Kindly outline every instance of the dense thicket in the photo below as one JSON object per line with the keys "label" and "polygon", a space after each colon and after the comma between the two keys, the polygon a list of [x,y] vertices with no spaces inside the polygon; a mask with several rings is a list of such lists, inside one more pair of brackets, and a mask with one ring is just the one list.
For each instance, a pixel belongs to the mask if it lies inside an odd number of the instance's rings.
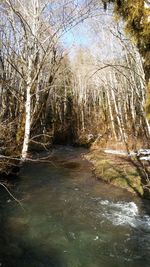
{"label": "dense thicket", "polygon": [[[0,136],[1,142],[0,146],[1,162],[1,167],[8,166],[10,157],[18,157],[24,160],[28,157],[29,149],[46,148],[55,143],[89,144],[93,142],[107,143],[107,140],[124,142],[127,146],[130,142],[134,149],[138,140],[146,143],[149,138],[150,132],[149,123],[145,115],[145,78],[142,58],[136,48],[120,34],[120,29],[110,27],[109,31],[110,39],[99,37],[103,45],[110,42],[110,57],[104,59],[99,48],[98,55],[91,54],[85,49],[78,49],[73,59],[69,58],[61,42],[61,36],[72,27],[88,16],[90,11],[89,5],[85,4],[77,5],[76,1],[64,1],[63,6],[61,1],[44,1],[32,0],[28,3],[24,0],[9,0],[1,2],[0,11],[1,15],[0,34],[0,68],[1,74],[0,101]],[[113,36],[119,40],[118,44],[121,55],[113,54]]]}
{"label": "dense thicket", "polygon": [[146,107],[147,111],[147,115],[149,118],[150,114],[150,4],[149,0],[134,0],[136,1],[131,0],[125,1],[127,0],[102,0],[104,5],[104,8],[107,9],[107,4],[109,3],[113,3],[114,5],[114,12],[116,16],[116,17],[123,18],[126,24],[125,25],[125,29],[126,33],[128,33],[139,50],[140,53],[144,60],[143,61],[143,66],[146,80],[147,88],[147,103]]}

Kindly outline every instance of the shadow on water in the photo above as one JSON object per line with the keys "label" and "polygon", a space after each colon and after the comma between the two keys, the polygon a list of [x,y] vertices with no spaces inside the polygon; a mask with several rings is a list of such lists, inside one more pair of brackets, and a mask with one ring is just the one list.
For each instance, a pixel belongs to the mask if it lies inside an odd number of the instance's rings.
{"label": "shadow on water", "polygon": [[28,164],[22,171],[20,179],[17,183],[14,188],[15,193],[22,202],[25,212],[15,202],[10,201],[5,191],[0,197],[1,202],[0,209],[0,266],[9,267],[141,267],[139,266],[148,267],[150,263],[148,255],[150,256],[148,236],[147,232],[137,225],[141,221],[137,217],[137,206],[133,202],[133,197],[138,206],[139,201],[127,192],[97,181],[92,175],[91,166],[88,162],[82,159],[81,154],[86,151],[71,148],[65,149],[63,147],[55,151],[53,158],[55,165],[51,164]]}
{"label": "shadow on water", "polygon": [[[45,241],[46,237],[40,238],[33,236],[29,234],[31,230],[30,227],[30,223],[28,219],[28,210],[23,211],[16,203],[12,201],[9,205],[7,204],[8,196],[6,192],[2,192],[3,201],[5,198],[5,204],[0,209],[0,230],[1,228],[0,235],[0,266],[7,267],[66,267],[67,265],[65,261],[64,255],[61,249],[53,244],[47,244]],[[14,209],[15,211],[16,214],[14,214]]]}
{"label": "shadow on water", "polygon": [[39,266],[42,267],[63,267],[68,266],[65,264],[65,260],[62,254],[61,250],[53,247],[48,246],[48,251],[40,246],[40,245],[32,243],[32,246],[29,245],[29,243],[25,244],[18,243],[18,245],[15,244],[19,241],[17,240],[13,240],[11,235],[10,234],[11,239],[9,243],[8,244],[8,240],[0,240],[4,242],[0,245],[1,250],[0,254],[4,254],[0,257],[1,262],[1,266],[8,267],[28,267],[26,266],[35,267]]}

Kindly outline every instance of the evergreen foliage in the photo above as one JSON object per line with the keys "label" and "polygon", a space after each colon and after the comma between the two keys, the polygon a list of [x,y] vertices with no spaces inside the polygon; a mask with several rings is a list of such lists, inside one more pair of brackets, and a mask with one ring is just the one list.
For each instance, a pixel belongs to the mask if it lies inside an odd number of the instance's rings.
{"label": "evergreen foliage", "polygon": [[139,51],[142,56],[144,60],[143,64],[145,75],[146,81],[148,88],[147,93],[147,99],[146,110],[149,118],[150,116],[150,80],[150,27],[150,6],[149,1],[139,0],[103,0],[104,5],[104,9],[106,9],[108,3],[113,3],[114,5],[114,13],[116,18],[122,18],[125,22],[125,29],[126,33],[130,35],[133,41],[136,45],[138,47]]}

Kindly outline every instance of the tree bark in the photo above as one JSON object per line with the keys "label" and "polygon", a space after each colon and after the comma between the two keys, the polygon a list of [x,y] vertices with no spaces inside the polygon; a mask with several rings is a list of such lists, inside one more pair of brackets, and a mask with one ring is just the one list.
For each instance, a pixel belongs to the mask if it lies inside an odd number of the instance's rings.
{"label": "tree bark", "polygon": [[25,112],[25,127],[24,138],[22,152],[22,156],[21,154],[22,160],[25,160],[27,158],[27,154],[29,145],[30,134],[31,122],[31,90],[30,83],[27,87],[26,91],[26,95]]}

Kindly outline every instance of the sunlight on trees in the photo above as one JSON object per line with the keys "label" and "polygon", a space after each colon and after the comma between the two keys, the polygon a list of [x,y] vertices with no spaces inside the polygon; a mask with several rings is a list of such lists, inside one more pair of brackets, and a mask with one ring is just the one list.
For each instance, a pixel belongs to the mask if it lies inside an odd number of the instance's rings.
{"label": "sunlight on trees", "polygon": [[[18,158],[22,161],[26,160],[33,149],[48,149],[54,143],[73,144],[89,146],[93,143],[103,146],[110,140],[124,143],[126,147],[136,150],[138,144],[147,146],[150,134],[150,128],[148,119],[145,115],[145,101],[147,97],[147,110],[149,105],[149,99],[146,95],[145,87],[148,86],[149,76],[149,2],[137,1],[133,5],[133,1],[63,1],[29,0],[6,0],[1,2],[0,7],[1,20],[0,27],[0,101],[1,109],[0,114],[1,156]],[[84,24],[85,19],[88,26],[92,34],[88,33],[91,47],[77,47],[70,58],[67,46],[63,44],[63,36],[77,25]],[[113,14],[118,18],[122,18],[121,23],[113,22],[112,18]],[[131,38],[127,38],[123,32],[123,27]],[[103,50],[107,50],[104,56]],[[3,158],[1,164],[5,164]],[[114,13],[111,8],[114,7]]]}
{"label": "sunlight on trees", "polygon": [[122,17],[125,22],[125,30],[127,34],[129,34],[135,44],[139,50],[140,53],[143,58],[143,66],[146,80],[147,88],[147,101],[146,105],[147,115],[149,119],[150,109],[150,40],[150,2],[145,0],[136,0],[134,1],[130,0],[126,1],[114,0],[102,0],[105,9],[107,9],[107,4],[112,3],[114,4],[114,13],[117,19],[118,18]]}

